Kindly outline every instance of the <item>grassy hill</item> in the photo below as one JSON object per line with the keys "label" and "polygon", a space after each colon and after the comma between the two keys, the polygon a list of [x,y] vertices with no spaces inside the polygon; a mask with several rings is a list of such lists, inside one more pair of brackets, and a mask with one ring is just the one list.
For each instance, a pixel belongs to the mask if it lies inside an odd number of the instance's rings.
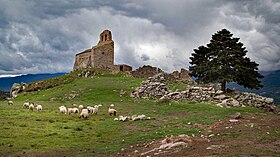
{"label": "grassy hill", "polygon": [[[107,72],[98,74],[97,76],[86,78],[76,77],[78,72],[69,74],[43,82],[41,88],[37,86],[35,91],[25,95],[21,95],[14,100],[14,106],[8,106],[6,101],[0,101],[0,156],[110,156],[118,156],[117,152],[122,152],[121,149],[130,150],[135,144],[163,138],[168,135],[192,134],[199,138],[202,135],[213,134],[209,130],[208,126],[222,122],[227,122],[231,115],[238,111],[245,117],[263,117],[267,116],[271,119],[279,120],[279,115],[274,115],[270,113],[266,113],[256,108],[247,107],[241,108],[221,108],[209,103],[200,103],[185,101],[159,104],[156,100],[141,99],[134,99],[129,96],[132,90],[139,86],[142,80],[138,78],[132,78],[125,73],[111,74]],[[103,104],[97,115],[91,115],[88,120],[79,119],[77,115],[65,115],[59,113],[58,107],[64,105],[70,108],[72,103],[93,106],[96,104]],[[107,108],[113,102],[119,115],[126,115],[145,114],[153,119],[150,120],[131,122],[120,122],[112,120],[114,117],[108,115]],[[253,136],[265,143],[271,143],[280,139],[279,125],[275,125],[265,129],[256,131]],[[240,138],[242,142],[252,139],[248,134],[252,134],[251,129],[247,133],[241,134],[241,132],[233,133],[221,133],[220,137],[214,137],[226,141],[235,138]],[[43,112],[28,111],[21,106],[26,100],[43,105]],[[252,146],[251,150],[243,151],[249,155],[262,155],[263,151],[256,147]],[[278,151],[268,149],[264,152],[271,156],[277,155]],[[169,83],[169,87],[174,88],[178,87],[183,88],[183,84]],[[234,157],[241,152],[226,152]],[[221,150],[213,154],[220,156]],[[120,91],[126,91],[125,94],[120,95]],[[213,155],[211,150],[208,155]],[[268,136],[264,131],[270,133]],[[130,152],[125,152],[132,156]]]}

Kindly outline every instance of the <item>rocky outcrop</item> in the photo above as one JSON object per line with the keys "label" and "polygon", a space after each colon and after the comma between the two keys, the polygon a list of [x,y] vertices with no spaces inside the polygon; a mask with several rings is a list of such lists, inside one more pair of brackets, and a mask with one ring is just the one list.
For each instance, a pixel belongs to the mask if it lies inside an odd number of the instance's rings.
{"label": "rocky outcrop", "polygon": [[14,98],[18,96],[18,94],[24,91],[28,85],[28,84],[22,82],[21,84],[17,83],[14,83],[10,91],[10,94],[12,98]]}
{"label": "rocky outcrop", "polygon": [[139,67],[139,68],[131,72],[131,75],[134,77],[141,78],[145,78],[152,77],[157,74],[161,73],[165,73],[159,68],[150,66],[151,65],[144,65],[143,67]]}
{"label": "rocky outcrop", "polygon": [[179,71],[175,71],[169,74],[166,73],[159,68],[150,66],[151,65],[144,65],[143,67],[139,67],[139,68],[131,72],[131,75],[134,77],[141,78],[145,78],[152,77],[157,74],[162,73],[163,73],[163,78],[164,76],[165,80],[176,82],[182,82],[188,84],[192,84],[196,83],[192,80],[192,78],[189,74],[188,70],[182,68],[180,72]]}
{"label": "rocky outcrop", "polygon": [[170,81],[177,82],[182,82],[188,84],[195,84],[195,83],[192,78],[189,74],[188,70],[187,70],[183,68],[182,67],[180,73],[179,71],[175,71],[170,74],[165,74],[165,79]]}
{"label": "rocky outcrop", "polygon": [[164,74],[161,73],[154,76],[155,77],[150,77],[146,80],[142,82],[140,87],[136,88],[136,90],[131,93],[131,96],[137,98],[158,98],[158,102],[168,102],[174,100],[188,100],[200,102],[213,102],[217,104],[217,106],[224,107],[233,107],[252,106],[264,109],[264,110],[272,112],[279,112],[274,104],[273,99],[265,97],[252,93],[238,93],[236,92],[228,94],[224,94],[223,91],[215,89],[214,87],[209,85],[207,86],[190,86],[183,91],[178,91],[172,92],[166,87],[165,81]]}

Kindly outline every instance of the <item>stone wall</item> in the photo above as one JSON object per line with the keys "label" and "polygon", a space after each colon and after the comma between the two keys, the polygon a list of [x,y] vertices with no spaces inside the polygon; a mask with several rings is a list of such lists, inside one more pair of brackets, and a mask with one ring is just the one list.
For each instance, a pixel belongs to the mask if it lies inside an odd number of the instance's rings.
{"label": "stone wall", "polygon": [[136,88],[136,90],[131,93],[131,97],[140,98],[149,98],[154,97],[159,98],[169,93],[168,89],[165,83],[164,74],[162,73],[158,73],[160,74],[156,74],[154,77],[150,77],[146,80],[141,83],[141,86]]}
{"label": "stone wall", "polygon": [[141,83],[140,87],[138,87],[131,93],[131,97],[138,98],[158,98],[159,102],[166,102],[174,100],[188,100],[200,102],[211,102],[216,103],[217,106],[224,107],[236,107],[251,106],[261,108],[267,111],[276,113],[280,113],[274,104],[273,99],[265,97],[252,93],[239,93],[237,92],[228,94],[224,94],[223,91],[215,89],[212,85],[206,85],[202,86],[196,85],[186,87],[186,90],[182,91],[178,91],[172,92],[166,87],[165,81],[164,74],[157,74],[156,76],[150,77],[146,80]]}
{"label": "stone wall", "polygon": [[132,71],[132,67],[128,65],[122,64],[118,65],[115,66],[118,66],[119,71]]}
{"label": "stone wall", "polygon": [[92,67],[91,54],[92,56],[91,49],[88,49],[76,55],[74,66],[74,70],[79,69]]}
{"label": "stone wall", "polygon": [[107,41],[106,43],[100,44],[97,46],[92,48],[92,58],[91,56],[92,62],[91,60],[93,67],[98,68],[110,69],[114,64],[114,42],[112,41]]}

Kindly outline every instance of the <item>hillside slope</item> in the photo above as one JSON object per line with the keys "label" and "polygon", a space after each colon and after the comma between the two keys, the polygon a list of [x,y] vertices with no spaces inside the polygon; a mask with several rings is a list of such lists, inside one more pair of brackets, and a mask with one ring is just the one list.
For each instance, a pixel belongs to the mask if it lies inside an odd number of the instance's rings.
{"label": "hillside slope", "polygon": [[[193,146],[200,145],[199,149],[192,147],[175,148],[167,151],[165,155],[169,156],[175,153],[176,156],[185,156],[184,152],[193,153],[193,156],[207,156],[211,155],[224,156],[225,154],[229,156],[248,156],[253,155],[257,156],[266,154],[268,156],[277,156],[279,153],[279,149],[270,149],[276,148],[280,141],[279,123],[264,122],[269,119],[278,122],[280,119],[279,115],[274,115],[270,113],[265,113],[259,109],[250,107],[238,108],[220,108],[213,104],[205,103],[199,103],[186,101],[166,103],[159,103],[152,99],[135,99],[130,97],[130,92],[140,85],[142,79],[129,77],[126,73],[112,74],[105,73],[86,78],[82,77],[71,77],[71,75],[66,75],[60,78],[69,79],[74,79],[69,82],[63,83],[44,90],[38,90],[15,98],[13,106],[8,106],[6,101],[0,102],[0,156],[123,156],[121,155],[139,156],[144,152],[153,149],[154,145],[143,147],[149,143],[159,141],[166,136],[183,134],[192,136]],[[60,114],[58,108],[60,106],[72,107],[73,103],[88,106],[93,106],[97,104],[104,104],[99,110],[97,115],[90,115],[88,120],[79,119],[77,115]],[[117,115],[129,116],[143,114],[152,118],[150,120],[121,122],[113,120],[114,116],[109,116],[107,112],[108,107],[111,103],[116,104],[114,108],[118,111]],[[27,101],[35,102],[43,106],[43,112],[33,112],[23,108],[22,104]],[[244,117],[237,123],[229,123],[228,119],[238,111]],[[206,149],[210,145],[224,145],[222,149],[210,150]],[[183,84],[170,83],[168,87],[175,88]],[[240,143],[229,143],[234,139]],[[199,143],[199,137],[204,137]],[[253,130],[256,130],[252,136],[251,134]],[[236,151],[230,151],[237,147]],[[262,119],[257,121],[253,118]],[[50,79],[51,82],[56,79]]]}

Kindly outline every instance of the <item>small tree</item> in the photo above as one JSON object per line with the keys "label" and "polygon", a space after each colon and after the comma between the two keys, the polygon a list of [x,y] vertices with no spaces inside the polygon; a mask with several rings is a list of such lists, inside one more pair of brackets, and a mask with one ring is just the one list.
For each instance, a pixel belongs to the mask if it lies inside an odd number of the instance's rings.
{"label": "small tree", "polygon": [[226,90],[226,82],[235,82],[240,85],[244,86],[245,88],[258,89],[262,87],[261,83],[258,79],[264,77],[258,73],[258,64],[254,62],[250,61],[249,57],[245,57],[247,50],[239,40],[241,38],[234,38],[232,34],[226,29],[222,29],[222,30],[213,35],[211,40],[207,47],[203,46],[198,47],[198,49],[194,49],[194,52],[190,58],[190,72],[191,76],[198,77],[197,81],[203,83],[221,83],[222,90],[225,92]]}

